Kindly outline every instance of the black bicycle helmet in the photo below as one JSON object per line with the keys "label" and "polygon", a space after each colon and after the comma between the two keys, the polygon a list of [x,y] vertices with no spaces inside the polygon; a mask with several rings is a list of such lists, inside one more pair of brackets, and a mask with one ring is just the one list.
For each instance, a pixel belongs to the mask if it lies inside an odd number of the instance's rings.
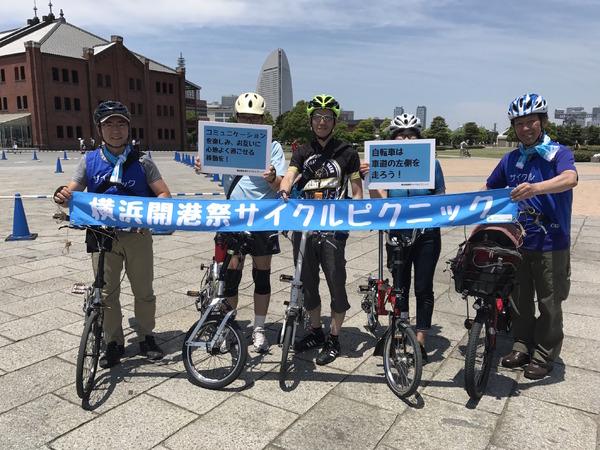
{"label": "black bicycle helmet", "polygon": [[98,127],[103,122],[110,117],[117,116],[121,117],[130,122],[131,118],[131,115],[126,106],[121,103],[117,101],[107,101],[98,105],[98,106],[94,112],[93,117],[94,122]]}

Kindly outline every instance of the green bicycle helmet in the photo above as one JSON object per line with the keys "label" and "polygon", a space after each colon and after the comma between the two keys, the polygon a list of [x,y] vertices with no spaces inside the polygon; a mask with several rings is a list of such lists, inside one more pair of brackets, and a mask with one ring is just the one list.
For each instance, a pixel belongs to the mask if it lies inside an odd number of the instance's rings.
{"label": "green bicycle helmet", "polygon": [[307,114],[310,118],[314,111],[319,109],[326,110],[331,110],[334,114],[337,120],[340,113],[340,106],[333,96],[325,94],[317,95],[311,100],[310,100],[307,106]]}

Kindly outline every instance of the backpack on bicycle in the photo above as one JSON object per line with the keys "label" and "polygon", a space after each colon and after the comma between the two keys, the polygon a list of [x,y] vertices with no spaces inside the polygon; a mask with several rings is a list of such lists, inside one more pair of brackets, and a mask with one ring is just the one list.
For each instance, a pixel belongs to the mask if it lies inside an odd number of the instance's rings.
{"label": "backpack on bicycle", "polygon": [[520,231],[515,225],[509,224],[477,225],[467,240],[459,245],[457,256],[449,261],[452,274],[455,284],[455,290],[459,293],[477,297],[485,297],[508,298],[515,284],[515,276],[516,270],[522,258],[519,249],[522,243]]}

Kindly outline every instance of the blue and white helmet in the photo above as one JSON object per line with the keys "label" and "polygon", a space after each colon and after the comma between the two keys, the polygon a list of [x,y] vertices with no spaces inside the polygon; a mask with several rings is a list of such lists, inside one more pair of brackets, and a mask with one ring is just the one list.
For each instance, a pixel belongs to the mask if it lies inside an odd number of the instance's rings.
{"label": "blue and white helmet", "polygon": [[532,114],[543,114],[548,112],[548,106],[546,100],[541,96],[537,94],[526,94],[517,98],[510,104],[508,112],[508,117],[511,121],[515,118]]}

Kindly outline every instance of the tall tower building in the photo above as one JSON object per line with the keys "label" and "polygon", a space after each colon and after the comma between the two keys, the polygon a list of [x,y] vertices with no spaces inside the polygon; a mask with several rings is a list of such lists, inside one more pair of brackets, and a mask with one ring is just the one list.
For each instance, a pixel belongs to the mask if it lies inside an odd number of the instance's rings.
{"label": "tall tower building", "polygon": [[258,78],[257,87],[257,93],[264,97],[267,107],[274,119],[293,108],[293,94],[290,67],[285,53],[283,49],[279,48],[270,53],[262,67]]}
{"label": "tall tower building", "polygon": [[424,130],[427,126],[426,119],[427,110],[426,106],[417,106],[416,111],[416,115],[420,120],[423,128]]}
{"label": "tall tower building", "polygon": [[400,115],[404,114],[404,108],[401,106],[397,106],[394,108],[394,112],[393,117],[394,118]]}

